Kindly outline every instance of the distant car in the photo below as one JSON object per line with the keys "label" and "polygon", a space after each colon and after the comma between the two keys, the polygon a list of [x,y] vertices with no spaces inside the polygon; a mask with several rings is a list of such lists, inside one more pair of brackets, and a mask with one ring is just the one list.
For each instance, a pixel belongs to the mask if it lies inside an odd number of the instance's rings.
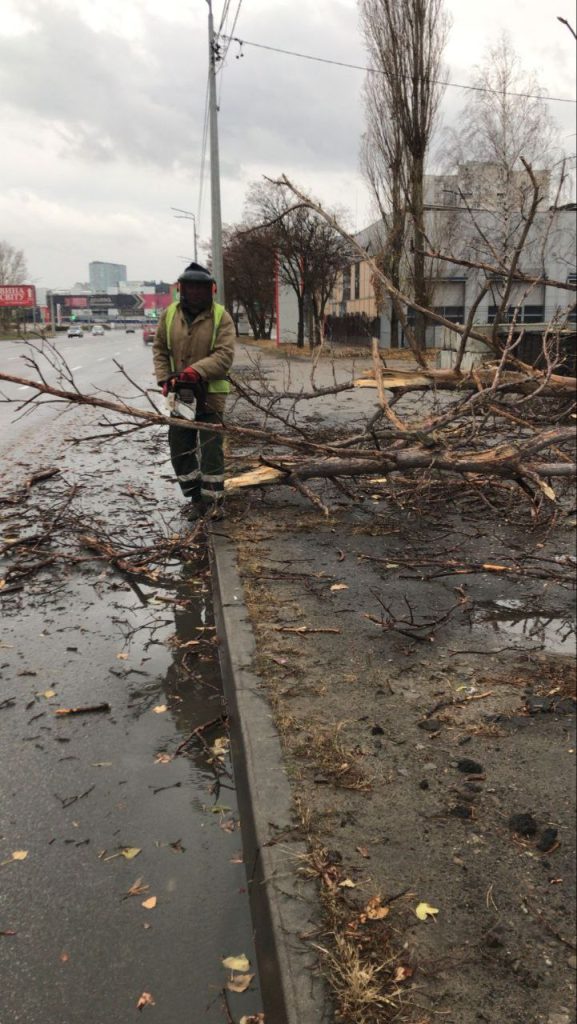
{"label": "distant car", "polygon": [[135,333],[135,327],[130,325],[128,325],[127,327],[126,325],[125,332],[128,333]]}
{"label": "distant car", "polygon": [[147,325],[143,327],[142,337],[145,344],[153,344],[156,334],[157,325],[155,324],[153,325]]}
{"label": "distant car", "polygon": [[92,328],[92,332],[91,332],[93,336],[100,336],[104,335],[104,328],[101,326],[97,325]]}
{"label": "distant car", "polygon": [[83,332],[80,327],[70,327],[67,332],[67,338],[83,338]]}

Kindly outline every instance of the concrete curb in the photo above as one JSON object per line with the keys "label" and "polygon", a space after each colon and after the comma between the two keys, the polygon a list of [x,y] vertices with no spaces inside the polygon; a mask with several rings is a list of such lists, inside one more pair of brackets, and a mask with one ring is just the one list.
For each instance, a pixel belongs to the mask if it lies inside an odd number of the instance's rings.
{"label": "concrete curb", "polygon": [[220,527],[210,529],[210,556],[213,580],[213,596],[224,689],[230,716],[232,753],[242,825],[243,843],[262,995],[267,1024],[325,1024],[329,1018],[325,986],[315,971],[315,955],[301,937],[313,932],[318,923],[318,900],[316,886],[298,876],[298,856],[306,852],[305,844],[292,838],[294,823],[291,794],[279,739],[260,679],[253,670],[256,644],[237,567],[235,546]]}

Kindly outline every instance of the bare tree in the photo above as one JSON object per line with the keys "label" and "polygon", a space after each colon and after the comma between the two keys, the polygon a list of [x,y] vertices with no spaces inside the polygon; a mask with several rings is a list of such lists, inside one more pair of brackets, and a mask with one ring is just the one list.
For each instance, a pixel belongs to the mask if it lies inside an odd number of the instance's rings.
{"label": "bare tree", "polygon": [[0,284],[20,284],[24,282],[28,272],[26,263],[23,251],[15,248],[6,241],[0,241]]}
{"label": "bare tree", "polygon": [[[412,290],[417,305],[423,307],[429,304],[429,287],[423,251],[424,233],[424,178],[426,161],[443,88],[440,84],[442,55],[449,27],[442,0],[359,0],[365,40],[375,71],[369,74],[365,95],[367,123],[363,162],[367,176],[389,228],[390,253],[388,271],[400,280],[400,269],[408,235],[407,214],[412,227],[411,250]],[[415,333],[418,346],[424,349],[426,318],[417,312]]]}
{"label": "bare tree", "polygon": [[320,340],[320,331],[326,305],[334,286],[338,273],[347,265],[346,248],[340,234],[321,217],[305,206],[294,207],[286,189],[279,188],[269,182],[253,184],[248,196],[247,211],[257,232],[265,229],[269,232],[278,255],[281,281],[294,291],[298,307],[297,346],[304,347],[306,313],[307,307],[311,307],[316,341]]}
{"label": "bare tree", "polygon": [[[533,197],[533,186],[523,162],[530,163],[541,185],[543,202],[549,198],[551,171],[560,157],[557,130],[547,108],[545,92],[534,75],[523,68],[509,36],[505,32],[495,45],[488,48],[483,64],[477,67],[474,80],[475,90],[470,92],[455,129],[448,131],[449,155],[453,167],[462,166],[462,191],[472,207],[487,207],[499,212],[502,220],[501,244],[505,244],[510,234],[510,221],[526,208]],[[494,229],[491,233],[493,245],[498,243]]]}
{"label": "bare tree", "polygon": [[270,338],[274,315],[274,237],[270,229],[264,229],[248,232],[242,224],[228,230],[225,234],[223,251],[227,302],[234,320],[238,328],[238,315],[240,307],[244,308],[252,331],[255,338]]}

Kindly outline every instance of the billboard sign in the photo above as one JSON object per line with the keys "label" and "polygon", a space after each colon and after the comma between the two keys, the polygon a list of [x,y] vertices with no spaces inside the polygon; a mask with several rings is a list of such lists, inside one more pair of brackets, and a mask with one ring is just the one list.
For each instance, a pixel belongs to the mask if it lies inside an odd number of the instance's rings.
{"label": "billboard sign", "polygon": [[35,307],[36,303],[35,287],[32,285],[0,285],[0,307]]}

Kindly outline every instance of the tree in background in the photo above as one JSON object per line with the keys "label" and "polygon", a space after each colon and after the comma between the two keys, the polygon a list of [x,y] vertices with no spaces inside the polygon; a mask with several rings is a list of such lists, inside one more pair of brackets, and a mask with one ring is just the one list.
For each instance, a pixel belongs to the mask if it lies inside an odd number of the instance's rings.
{"label": "tree in background", "polygon": [[[360,13],[365,40],[374,72],[369,73],[365,89],[366,129],[363,148],[364,169],[388,229],[387,271],[400,282],[404,254],[410,249],[410,286],[416,303],[425,307],[430,303],[430,286],[425,264],[424,185],[425,167],[443,88],[438,81],[443,77],[441,62],[449,27],[442,0],[360,0]],[[425,347],[426,317],[416,312],[415,341],[420,349]]]}
{"label": "tree in background", "polygon": [[266,228],[249,231],[245,225],[237,225],[225,232],[223,243],[225,286],[228,306],[238,331],[238,322],[240,310],[244,308],[252,332],[255,338],[270,338],[275,312],[274,265],[275,257],[274,238],[271,230]]}
{"label": "tree in background", "polygon": [[[475,69],[474,83],[477,91],[471,91],[454,128],[446,133],[449,142],[448,153],[452,170],[457,172],[460,192],[460,204],[471,208],[471,220],[467,233],[461,240],[473,258],[509,265],[518,250],[526,269],[536,272],[542,264],[553,224],[549,208],[558,204],[565,190],[567,178],[559,144],[558,131],[547,106],[546,95],[535,74],[524,69],[508,34],[503,33],[494,45],[487,49],[483,63]],[[511,304],[521,300],[522,288],[496,276],[490,287],[497,310],[495,324],[508,317]],[[536,286],[524,296],[538,308],[542,301],[540,289]],[[527,220],[533,203],[536,207],[532,238],[527,239]],[[535,179],[540,187],[537,195],[534,186]]]}
{"label": "tree in background", "polygon": [[27,267],[23,251],[15,248],[5,241],[0,241],[0,284],[16,285],[24,282],[28,273]]}
{"label": "tree in background", "polygon": [[[0,285],[16,285],[24,283],[28,273],[26,262],[23,251],[15,248],[7,242],[0,240]],[[6,332],[15,316],[15,309],[5,308],[0,311],[0,329]]]}
{"label": "tree in background", "polygon": [[295,292],[298,309],[297,346],[304,347],[307,314],[310,309],[312,321],[311,345],[320,343],[326,306],[335,284],[338,275],[348,263],[347,250],[341,235],[309,208],[295,207],[286,189],[269,182],[255,183],[250,190],[247,201],[247,213],[256,230],[266,230],[272,239],[279,263],[280,281]]}

